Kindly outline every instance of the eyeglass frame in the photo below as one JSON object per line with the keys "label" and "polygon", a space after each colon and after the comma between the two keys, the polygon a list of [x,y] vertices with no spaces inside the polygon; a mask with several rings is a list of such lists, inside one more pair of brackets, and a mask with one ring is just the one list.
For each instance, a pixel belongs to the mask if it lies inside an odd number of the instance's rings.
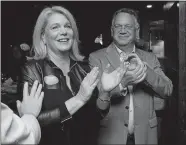
{"label": "eyeglass frame", "polygon": [[119,24],[116,24],[112,26],[114,29],[118,30],[122,30],[124,26],[124,29],[129,30],[134,30],[135,28],[135,26],[131,26],[127,24],[123,25]]}

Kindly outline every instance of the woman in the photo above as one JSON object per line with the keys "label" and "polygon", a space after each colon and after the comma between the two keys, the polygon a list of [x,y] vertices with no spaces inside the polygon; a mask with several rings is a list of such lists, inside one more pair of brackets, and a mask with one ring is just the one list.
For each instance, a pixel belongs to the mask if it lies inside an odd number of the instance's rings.
{"label": "woman", "polygon": [[[36,23],[33,35],[33,46],[35,53],[34,59],[29,61],[22,70],[22,83],[28,81],[30,86],[33,84],[34,80],[38,80],[42,84],[45,95],[43,102],[42,111],[38,118],[39,121],[42,127],[42,133],[41,144],[57,145],[58,144],[62,145],[77,144],[85,145],[96,144],[96,133],[99,126],[99,121],[105,112],[103,104],[104,104],[104,98],[107,98],[109,94],[109,90],[114,88],[119,82],[125,71],[123,63],[117,70],[109,74],[106,71],[101,79],[108,86],[103,86],[103,92],[98,92],[97,86],[99,73],[98,67],[94,67],[91,71],[87,62],[82,60],[85,58],[79,53],[78,47],[79,39],[77,27],[74,18],[68,10],[59,6],[52,6],[54,7],[44,9],[39,16]],[[107,81],[108,75],[114,82],[109,87]],[[101,111],[100,106],[103,110],[103,114]],[[99,96],[100,100],[96,100]],[[118,77],[118,79],[114,78]]]}

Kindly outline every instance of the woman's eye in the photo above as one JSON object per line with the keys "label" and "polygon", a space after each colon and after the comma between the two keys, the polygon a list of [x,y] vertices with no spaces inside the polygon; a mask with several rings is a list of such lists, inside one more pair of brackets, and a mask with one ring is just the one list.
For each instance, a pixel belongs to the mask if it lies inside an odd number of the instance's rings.
{"label": "woman's eye", "polygon": [[72,28],[71,25],[67,25],[64,27],[68,28]]}
{"label": "woman's eye", "polygon": [[58,26],[53,26],[52,29],[54,30],[58,28]]}

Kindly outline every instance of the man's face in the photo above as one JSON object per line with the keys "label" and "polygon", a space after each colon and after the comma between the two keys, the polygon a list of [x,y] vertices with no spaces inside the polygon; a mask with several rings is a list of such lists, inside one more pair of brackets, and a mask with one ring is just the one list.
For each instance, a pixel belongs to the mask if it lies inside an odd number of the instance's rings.
{"label": "man's face", "polygon": [[127,13],[121,12],[123,13],[119,13],[115,18],[115,20],[111,30],[112,35],[113,39],[113,40],[117,46],[121,47],[123,46],[127,46],[135,42],[136,37],[136,33],[139,31],[135,28],[135,20],[133,16]]}

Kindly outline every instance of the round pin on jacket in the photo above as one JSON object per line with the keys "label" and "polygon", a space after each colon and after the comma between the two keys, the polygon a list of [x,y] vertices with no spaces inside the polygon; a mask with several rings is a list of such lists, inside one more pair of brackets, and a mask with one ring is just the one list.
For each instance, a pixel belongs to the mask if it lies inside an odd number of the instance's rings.
{"label": "round pin on jacket", "polygon": [[52,75],[47,75],[49,76],[45,76],[44,79],[45,83],[48,85],[54,85],[58,83],[59,81],[59,80],[56,76]]}

